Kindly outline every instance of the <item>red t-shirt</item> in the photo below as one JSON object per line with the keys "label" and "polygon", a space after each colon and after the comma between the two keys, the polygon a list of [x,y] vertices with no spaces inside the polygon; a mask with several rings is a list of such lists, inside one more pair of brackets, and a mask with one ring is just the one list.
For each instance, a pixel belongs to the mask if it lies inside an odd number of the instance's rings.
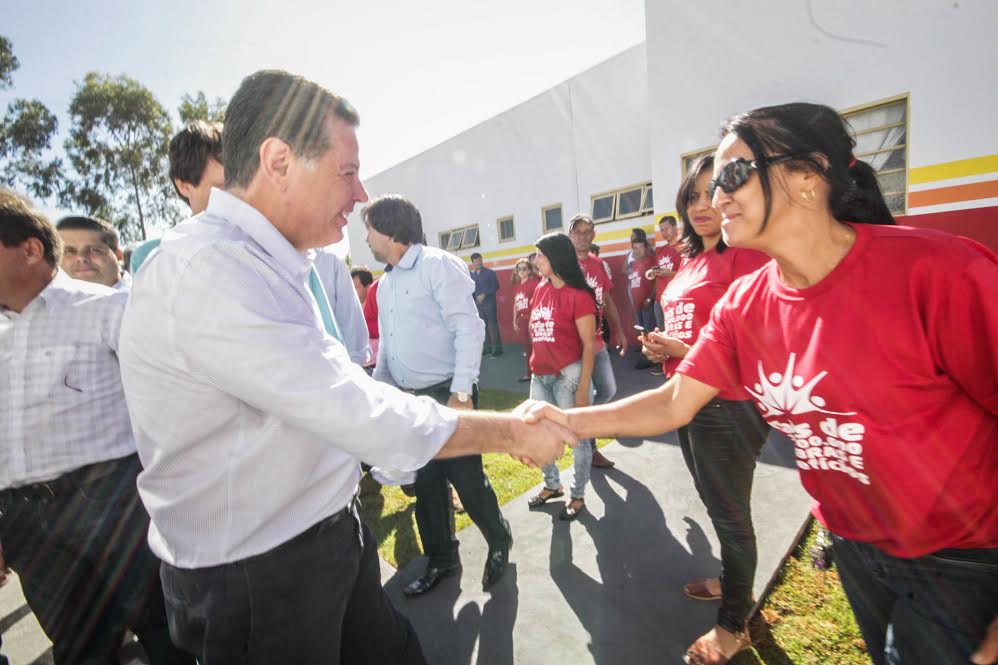
{"label": "red t-shirt", "polygon": [[678,371],[715,387],[741,386],[751,394],[767,421],[793,439],[802,484],[816,501],[814,515],[832,531],[845,538],[871,543],[891,555],[914,558],[945,548],[998,548],[998,256],[972,241],[932,230],[858,224],[856,242],[844,259],[819,283],[803,290],[784,286],[775,263],[736,282],[714,309],[711,320]]}
{"label": "red t-shirt", "polygon": [[603,311],[605,304],[605,298],[609,298],[613,287],[613,282],[607,264],[596,256],[589,254],[586,259],[580,261],[580,267],[588,285],[595,290],[598,310],[597,333],[597,340],[596,353],[602,351],[605,345],[601,334],[602,330],[601,325],[605,324],[605,316]]}
{"label": "red t-shirt", "polygon": [[[711,309],[737,278],[755,271],[770,260],[768,256],[758,251],[727,247],[721,254],[713,249],[706,251],[691,259],[683,259],[677,272],[659,299],[663,312],[663,333],[691,345],[696,341],[701,329],[709,322]],[[722,399],[737,400],[746,400],[750,398],[743,390],[723,390],[719,395]],[[671,358],[662,365],[667,376],[673,374],[682,359]]]}
{"label": "red t-shirt", "polygon": [[521,322],[526,321],[529,315],[530,307],[530,300],[533,293],[540,281],[537,276],[532,276],[525,281],[514,286],[514,298],[513,307],[516,318]]}
{"label": "red t-shirt", "polygon": [[369,334],[369,338],[374,339],[379,339],[378,314],[378,309],[376,293],[380,282],[380,276],[369,288],[364,304],[363,311]]}
{"label": "red t-shirt", "polygon": [[[657,267],[672,271],[677,271],[682,261],[682,257],[674,246],[665,245],[656,249],[656,259]],[[655,295],[656,301],[660,301],[661,296],[672,277],[658,277],[655,281]]]}
{"label": "red t-shirt", "polygon": [[647,270],[655,266],[656,262],[655,257],[649,255],[642,259],[634,260],[631,264],[629,275],[629,286],[634,307],[640,308],[644,305],[645,301],[652,297],[653,289],[653,281],[648,279],[645,274]]}
{"label": "red t-shirt", "polygon": [[553,375],[566,366],[582,358],[582,344],[575,321],[585,316],[596,314],[596,304],[590,292],[565,285],[558,290],[547,280],[543,280],[536,288],[530,302],[529,328],[532,345],[532,352],[529,363],[532,374]]}

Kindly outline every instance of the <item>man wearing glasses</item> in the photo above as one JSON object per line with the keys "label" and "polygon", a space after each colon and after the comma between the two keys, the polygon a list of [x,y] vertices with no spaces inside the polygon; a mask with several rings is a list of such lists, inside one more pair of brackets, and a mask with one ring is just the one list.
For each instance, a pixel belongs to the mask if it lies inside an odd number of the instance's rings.
{"label": "man wearing glasses", "polygon": [[60,220],[57,226],[64,248],[60,267],[73,278],[104,285],[120,290],[128,290],[131,281],[129,275],[122,270],[121,262],[123,254],[119,244],[117,232],[112,225],[102,219],[80,216],[70,216]]}

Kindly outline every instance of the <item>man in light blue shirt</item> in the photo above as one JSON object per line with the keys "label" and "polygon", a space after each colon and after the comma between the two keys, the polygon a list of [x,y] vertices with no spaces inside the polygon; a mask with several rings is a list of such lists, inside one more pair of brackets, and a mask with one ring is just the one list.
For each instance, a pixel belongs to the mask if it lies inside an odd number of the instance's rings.
{"label": "man in light blue shirt", "polygon": [[316,250],[314,261],[315,268],[330,304],[344,344],[352,361],[362,367],[372,360],[368,329],[350,270],[344,261],[327,248]]}
{"label": "man in light blue shirt", "polygon": [[[365,207],[362,214],[368,230],[367,241],[375,258],[394,267],[382,279],[376,295],[379,312],[380,343],[374,377],[418,395],[427,395],[455,409],[474,409],[477,405],[477,382],[485,330],[472,297],[475,287],[465,263],[450,253],[422,244],[423,233],[420,213],[410,201],[396,194],[378,198]],[[489,542],[489,553],[482,580],[484,591],[491,587],[505,571],[512,539],[508,524],[501,514],[494,492],[483,469],[481,454],[431,461],[418,472],[415,485],[417,523],[428,563],[425,573],[404,589],[405,595],[416,596],[431,590],[442,578],[458,572],[461,566],[450,514],[451,505],[448,481],[454,486],[467,512]]]}

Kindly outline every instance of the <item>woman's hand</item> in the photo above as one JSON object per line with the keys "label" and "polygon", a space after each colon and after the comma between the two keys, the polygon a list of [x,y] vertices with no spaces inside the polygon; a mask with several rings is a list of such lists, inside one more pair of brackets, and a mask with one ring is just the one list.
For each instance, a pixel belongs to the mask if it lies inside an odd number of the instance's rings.
{"label": "woman's hand", "polygon": [[575,407],[587,407],[590,405],[589,398],[589,390],[587,386],[584,390],[581,385],[576,391],[575,400]]}
{"label": "woman's hand", "polygon": [[518,323],[518,319],[515,315],[513,320],[512,325],[514,332],[519,333],[520,331]]}
{"label": "woman's hand", "polygon": [[670,358],[684,358],[691,347],[678,339],[667,336],[656,330],[644,334],[639,338],[642,343],[642,353],[653,362],[664,362]]}

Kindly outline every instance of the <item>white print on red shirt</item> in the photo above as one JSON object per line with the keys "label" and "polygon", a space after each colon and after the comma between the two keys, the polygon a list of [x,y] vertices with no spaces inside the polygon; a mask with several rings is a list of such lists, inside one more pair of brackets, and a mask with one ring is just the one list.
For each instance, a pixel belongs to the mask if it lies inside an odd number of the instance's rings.
{"label": "white print on red shirt", "polygon": [[662,302],[664,326],[662,331],[664,335],[682,340],[690,340],[694,334],[692,330],[695,308],[695,303],[690,299],[681,298],[675,301],[668,302],[663,297]]}
{"label": "white print on red shirt", "polygon": [[529,299],[525,293],[521,292],[515,294],[514,301],[514,311],[519,312],[528,308],[529,304]]}
{"label": "white print on red shirt", "polygon": [[633,269],[630,274],[629,285],[631,289],[636,289],[640,288],[641,284],[642,276],[640,270]]}
{"label": "white print on red shirt", "polygon": [[598,306],[602,307],[603,303],[603,288],[600,282],[597,278],[586,273],[585,275],[586,283],[594,290],[596,298],[596,302]]}
{"label": "white print on red shirt", "polygon": [[[760,361],[758,368],[760,381],[751,388],[745,386],[748,393],[754,397],[764,417],[776,429],[786,434],[794,442],[798,468],[807,471],[834,471],[844,473],[866,486],[870,484],[869,476],[864,472],[863,445],[865,426],[858,422],[841,422],[833,416],[852,416],[856,412],[838,412],[825,409],[826,400],[813,392],[818,383],[828,375],[828,371],[821,371],[809,381],[793,373],[797,354],[791,353],[784,374],[774,373],[767,376]],[[801,415],[814,412],[829,415],[818,423],[818,432],[814,431],[810,422],[795,422],[786,417]]]}
{"label": "white print on red shirt", "polygon": [[554,322],[552,318],[553,308],[549,306],[535,306],[531,312],[529,324],[530,328],[530,335],[532,342],[536,343],[543,342],[555,342],[554,327]]}
{"label": "white print on red shirt", "polygon": [[675,270],[674,263],[672,257],[667,255],[663,255],[658,257],[658,266],[667,270]]}

